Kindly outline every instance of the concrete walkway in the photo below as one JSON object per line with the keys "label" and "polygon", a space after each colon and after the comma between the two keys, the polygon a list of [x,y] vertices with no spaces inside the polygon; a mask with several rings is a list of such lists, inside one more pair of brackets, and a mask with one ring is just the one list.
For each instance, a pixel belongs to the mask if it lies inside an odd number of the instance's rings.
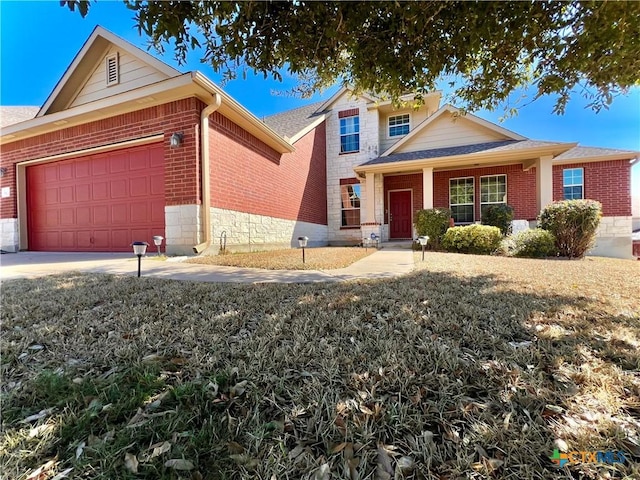
{"label": "concrete walkway", "polygon": [[[171,260],[161,261],[150,255],[142,259],[142,276],[178,280],[209,282],[262,283],[301,283],[330,282],[359,279],[369,279],[390,278],[408,273],[414,269],[413,253],[410,249],[391,246],[383,248],[343,269],[321,271],[313,270],[306,271],[270,270],[194,264]],[[137,258],[128,253],[69,253],[22,252],[14,254],[0,254],[0,280],[23,278],[30,278],[68,272],[81,272],[104,273],[123,275],[137,275]]]}

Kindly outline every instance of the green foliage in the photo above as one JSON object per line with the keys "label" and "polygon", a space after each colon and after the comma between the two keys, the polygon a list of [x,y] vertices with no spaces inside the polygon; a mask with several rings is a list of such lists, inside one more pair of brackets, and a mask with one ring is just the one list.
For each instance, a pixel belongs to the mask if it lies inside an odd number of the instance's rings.
{"label": "green foliage", "polygon": [[429,240],[427,244],[427,249],[436,250],[440,248],[443,236],[449,227],[451,215],[450,209],[440,208],[419,210],[416,215],[415,227],[416,231],[419,236],[428,236]]}
{"label": "green foliage", "polygon": [[452,252],[478,254],[490,254],[495,252],[500,246],[502,239],[502,235],[499,228],[494,226],[478,225],[469,225],[449,228],[445,234],[441,245],[447,250]]}
{"label": "green foliage", "polygon": [[[383,92],[396,102],[407,92],[415,93],[420,103],[424,94],[438,88],[441,77],[449,80],[453,98],[471,110],[483,108],[495,109],[519,87],[535,85],[538,95],[557,95],[555,111],[562,113],[571,94],[577,90],[590,100],[594,110],[608,107],[615,95],[637,84],[640,79],[640,58],[637,40],[640,36],[640,2],[330,2],[244,2],[180,2],[124,0],[133,13],[135,27],[150,38],[150,46],[163,53],[167,44],[172,44],[177,60],[183,64],[189,51],[199,49],[202,63],[209,64],[227,80],[246,75],[249,70],[281,80],[283,69],[298,77],[300,82],[293,92],[305,96],[334,84],[351,85],[358,91]],[[73,0],[62,3],[72,9],[76,6],[84,17],[89,2]]]}
{"label": "green foliage", "polygon": [[543,209],[538,219],[539,227],[549,231],[555,236],[557,248],[559,255],[571,258],[582,258],[594,245],[597,231],[602,214],[600,202],[590,200],[565,200],[551,204]]}
{"label": "green foliage", "polygon": [[512,255],[518,257],[539,258],[551,256],[555,253],[556,249],[555,244],[555,238],[551,232],[539,228],[527,230],[520,232],[512,237],[514,245]]}
{"label": "green foliage", "polygon": [[491,204],[484,207],[482,214],[482,224],[484,225],[495,226],[500,228],[502,235],[506,235],[510,232],[511,222],[514,217],[513,208],[506,204]]}

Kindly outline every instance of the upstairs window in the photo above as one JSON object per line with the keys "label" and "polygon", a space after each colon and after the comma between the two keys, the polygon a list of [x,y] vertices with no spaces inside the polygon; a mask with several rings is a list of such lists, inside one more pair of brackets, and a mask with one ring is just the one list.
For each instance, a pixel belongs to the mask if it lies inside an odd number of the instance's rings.
{"label": "upstairs window", "polygon": [[472,223],[474,220],[474,177],[460,178],[450,179],[450,205],[452,217],[456,224],[467,223]]}
{"label": "upstairs window", "polygon": [[563,196],[565,200],[580,199],[584,199],[584,175],[583,168],[575,168],[571,169],[563,169]]}
{"label": "upstairs window", "polygon": [[403,136],[409,133],[410,127],[410,114],[401,114],[403,115],[390,116],[388,120],[388,133],[389,137],[394,137]]}
{"label": "upstairs window", "polygon": [[119,69],[118,54],[116,53],[107,57],[106,58],[106,85],[108,86],[115,85],[119,83]]}
{"label": "upstairs window", "polygon": [[357,109],[356,109],[339,113],[340,129],[340,154],[349,153],[354,153],[359,151],[359,117]]}

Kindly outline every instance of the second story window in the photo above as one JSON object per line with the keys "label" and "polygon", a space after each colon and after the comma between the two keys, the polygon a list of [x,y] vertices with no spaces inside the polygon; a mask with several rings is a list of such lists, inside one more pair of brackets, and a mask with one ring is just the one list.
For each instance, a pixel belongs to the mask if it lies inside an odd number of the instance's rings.
{"label": "second story window", "polygon": [[354,113],[353,111],[339,112],[340,130],[340,153],[354,153],[359,151],[359,116],[356,108]]}
{"label": "second story window", "polygon": [[410,127],[410,114],[404,114],[402,115],[390,116],[388,119],[388,137],[396,137],[403,136],[409,133]]}

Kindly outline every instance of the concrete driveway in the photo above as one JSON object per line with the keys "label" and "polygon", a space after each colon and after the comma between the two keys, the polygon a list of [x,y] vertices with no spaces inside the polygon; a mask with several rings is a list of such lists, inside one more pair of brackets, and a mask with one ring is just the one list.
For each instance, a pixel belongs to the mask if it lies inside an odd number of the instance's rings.
{"label": "concrete driveway", "polygon": [[[413,251],[402,248],[384,248],[344,269],[322,271],[312,270],[304,271],[268,270],[184,263],[179,259],[158,260],[153,254],[142,258],[142,276],[178,280],[210,282],[261,283],[270,282],[297,283],[331,282],[367,278],[371,279],[390,278],[410,272],[414,268]],[[69,272],[105,273],[123,275],[137,275],[137,258],[129,253],[61,253],[39,252],[21,252],[13,254],[0,254],[0,280],[36,277]]]}

